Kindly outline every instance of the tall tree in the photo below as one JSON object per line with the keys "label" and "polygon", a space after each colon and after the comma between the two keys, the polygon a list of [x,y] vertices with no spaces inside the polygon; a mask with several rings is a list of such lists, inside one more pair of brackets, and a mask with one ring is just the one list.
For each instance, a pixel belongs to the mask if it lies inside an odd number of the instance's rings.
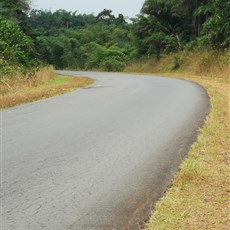
{"label": "tall tree", "polygon": [[18,25],[9,20],[0,17],[0,75],[3,74],[10,75],[14,75],[18,70],[23,72],[37,64],[37,62],[34,57],[34,53],[32,49],[30,40],[28,38],[23,32]]}
{"label": "tall tree", "polygon": [[112,10],[108,9],[105,9],[99,13],[96,18],[97,18],[97,20],[103,21],[108,23],[112,23],[114,21],[115,17],[112,13]]}
{"label": "tall tree", "polygon": [[205,22],[203,24],[202,35],[205,40],[213,46],[221,48],[219,47],[225,48],[230,46],[230,0],[208,0],[205,4],[201,5],[196,11],[196,15],[202,17],[202,16],[206,18]]}
{"label": "tall tree", "polygon": [[27,15],[30,9],[30,4],[29,0],[0,0],[0,16],[4,17],[4,18],[13,20],[14,22],[18,23],[23,30],[26,30],[27,25],[26,24],[27,20]]}

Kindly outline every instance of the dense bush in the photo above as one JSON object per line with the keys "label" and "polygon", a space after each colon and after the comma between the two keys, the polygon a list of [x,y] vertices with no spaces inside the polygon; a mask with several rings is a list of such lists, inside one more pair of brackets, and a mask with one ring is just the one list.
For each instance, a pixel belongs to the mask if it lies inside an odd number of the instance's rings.
{"label": "dense bush", "polygon": [[33,54],[30,41],[28,37],[24,34],[20,27],[11,21],[4,19],[0,16],[0,75],[13,75],[14,73],[19,71],[25,73],[27,69],[35,66],[36,61],[32,58]]}
{"label": "dense bush", "polygon": [[145,0],[140,14],[134,22],[134,32],[138,41],[137,45],[140,54],[144,55],[160,57],[162,53],[165,54],[186,48],[184,49],[189,50],[193,50],[197,48],[216,48],[218,49],[229,48],[230,42],[230,2],[225,0],[193,0],[189,1],[185,0]]}
{"label": "dense bush", "polygon": [[[106,16],[104,20],[100,17],[94,25],[90,20],[88,25],[82,28],[74,29],[76,28],[54,28],[51,23],[48,34],[47,31],[40,28],[40,21],[38,28],[32,31],[35,43],[39,56],[42,61],[53,65],[59,69],[84,69],[88,70],[93,69],[98,69],[110,71],[115,71],[122,70],[128,60],[135,58],[135,49],[133,44],[134,36],[131,31],[130,25],[129,25],[123,20],[121,14],[119,17],[108,20]],[[33,21],[33,25],[35,25],[35,19],[29,19]],[[50,15],[50,11],[46,13]],[[41,15],[39,13],[41,19]]]}

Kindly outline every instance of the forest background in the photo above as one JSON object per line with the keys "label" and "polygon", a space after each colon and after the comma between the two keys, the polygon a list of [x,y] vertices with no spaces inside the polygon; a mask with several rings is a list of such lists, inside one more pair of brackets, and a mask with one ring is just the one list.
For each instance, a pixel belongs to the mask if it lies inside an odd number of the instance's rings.
{"label": "forest background", "polygon": [[[43,66],[52,65],[57,69],[90,70],[117,71],[121,71],[129,64],[139,60],[144,60],[152,58],[159,60],[166,55],[173,54],[173,62],[171,68],[177,70],[183,61],[183,56],[177,54],[183,52],[193,52],[196,50],[212,50],[224,53],[229,50],[230,38],[230,1],[224,0],[146,0],[140,10],[140,14],[135,17],[128,20],[121,14],[115,17],[111,9],[104,9],[98,15],[88,14],[78,14],[77,11],[71,12],[61,9],[55,12],[30,9],[30,2],[27,0],[0,0],[0,76],[7,76],[11,77],[20,72],[24,75],[32,76],[37,69]],[[207,61],[204,56],[203,62]]]}

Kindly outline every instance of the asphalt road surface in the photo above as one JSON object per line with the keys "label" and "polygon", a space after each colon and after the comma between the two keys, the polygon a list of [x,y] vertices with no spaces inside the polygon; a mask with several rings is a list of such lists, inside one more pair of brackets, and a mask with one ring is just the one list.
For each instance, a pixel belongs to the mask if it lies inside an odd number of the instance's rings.
{"label": "asphalt road surface", "polygon": [[209,100],[204,88],[190,82],[167,78],[109,73],[100,73],[64,72],[64,74],[80,76],[84,75],[97,79],[93,85],[64,95],[4,110],[1,112],[3,129],[2,142],[2,230],[37,230],[44,229],[51,230],[138,229],[147,216],[149,210],[154,203],[164,192],[192,143],[195,139],[199,128],[203,122],[209,109]]}

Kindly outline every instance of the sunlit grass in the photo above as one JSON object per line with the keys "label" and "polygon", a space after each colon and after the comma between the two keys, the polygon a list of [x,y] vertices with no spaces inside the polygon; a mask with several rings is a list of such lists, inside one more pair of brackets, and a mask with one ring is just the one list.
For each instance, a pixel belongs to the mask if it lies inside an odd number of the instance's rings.
{"label": "sunlit grass", "polygon": [[50,79],[48,83],[49,84],[53,85],[57,84],[61,84],[69,80],[69,77],[59,75],[57,76],[56,76]]}

